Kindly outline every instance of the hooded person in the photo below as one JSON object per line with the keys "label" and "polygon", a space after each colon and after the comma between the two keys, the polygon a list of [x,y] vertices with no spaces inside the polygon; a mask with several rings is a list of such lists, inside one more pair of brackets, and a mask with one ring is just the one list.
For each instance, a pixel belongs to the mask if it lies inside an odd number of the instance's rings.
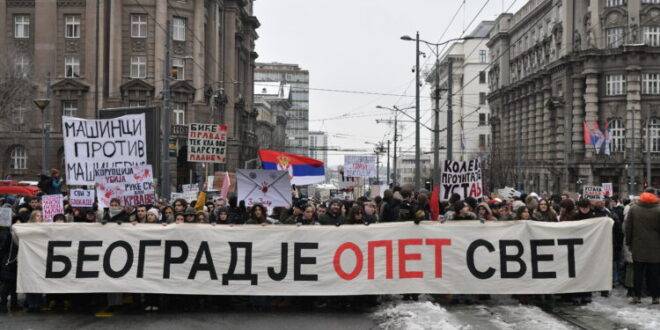
{"label": "hooded person", "polygon": [[229,211],[228,207],[224,206],[221,207],[219,207],[214,210],[215,216],[214,221],[213,219],[212,224],[219,224],[226,225],[233,224],[229,215]]}
{"label": "hooded person", "polygon": [[476,209],[476,213],[478,220],[485,220],[483,221],[490,220],[496,220],[498,219],[494,218],[491,210],[487,202],[482,202],[480,203],[479,203]]}
{"label": "hooded person", "polygon": [[342,216],[341,209],[342,205],[341,201],[337,199],[333,199],[330,203],[326,213],[318,219],[321,225],[334,225],[338,226],[344,224],[346,220],[343,214]]}

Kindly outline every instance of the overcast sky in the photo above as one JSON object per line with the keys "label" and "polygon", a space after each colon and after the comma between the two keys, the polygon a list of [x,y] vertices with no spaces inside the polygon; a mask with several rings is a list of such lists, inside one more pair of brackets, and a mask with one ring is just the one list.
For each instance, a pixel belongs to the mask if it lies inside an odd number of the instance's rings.
{"label": "overcast sky", "polygon": [[[256,44],[259,62],[280,62],[297,64],[310,72],[310,129],[328,132],[330,147],[364,150],[361,154],[372,154],[373,146],[364,142],[376,143],[393,139],[392,125],[376,124],[376,119],[391,119],[391,111],[376,109],[377,105],[402,108],[414,106],[414,86],[415,42],[399,40],[404,34],[413,37],[418,30],[421,39],[437,42],[468,34],[483,20],[494,20],[504,9],[517,10],[528,0],[465,0],[438,0],[255,0],[254,11],[261,23]],[[414,123],[406,123],[401,134],[401,148],[403,153],[414,153]],[[431,103],[428,86],[424,85],[421,91],[421,121],[431,126]],[[329,151],[329,166],[343,164],[343,155],[348,152]],[[433,64],[434,56],[423,44],[419,49],[427,54],[427,58],[420,58],[420,65],[428,69]],[[431,133],[422,127],[422,150],[430,150]],[[482,13],[476,15],[485,4]],[[414,116],[414,108],[408,112]],[[389,94],[406,96],[375,95]],[[336,92],[326,90],[342,90]]]}

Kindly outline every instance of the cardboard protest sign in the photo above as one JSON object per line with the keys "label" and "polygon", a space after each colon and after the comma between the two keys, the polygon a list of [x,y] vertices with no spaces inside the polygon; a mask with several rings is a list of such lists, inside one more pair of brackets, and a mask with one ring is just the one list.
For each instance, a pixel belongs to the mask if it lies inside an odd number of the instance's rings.
{"label": "cardboard protest sign", "polygon": [[[474,221],[451,221],[441,225],[429,221],[414,225],[407,223],[384,223],[365,226],[269,226],[265,228],[252,225],[225,227],[221,230],[211,230],[209,224],[185,224],[173,226],[157,226],[148,224],[126,225],[91,223],[61,224],[17,224],[13,226],[21,245],[18,251],[18,293],[93,293],[97,292],[213,295],[288,296],[384,295],[417,292],[432,294],[553,294],[612,290],[612,264],[604,261],[611,257],[613,220],[604,217],[579,221],[548,223],[533,221],[491,221],[485,224]],[[91,249],[89,242],[98,242]]]}
{"label": "cardboard protest sign", "polygon": [[246,206],[249,207],[260,203],[270,211],[272,208],[280,206],[287,207],[292,205],[292,193],[290,180],[287,171],[261,170],[252,170],[246,169],[237,171],[238,191],[237,196],[238,200],[245,200]]}
{"label": "cardboard protest sign", "polygon": [[44,222],[53,222],[53,216],[57,214],[64,214],[63,200],[63,196],[60,194],[56,194],[54,195],[46,195],[42,196],[41,201],[43,213],[43,218]]}
{"label": "cardboard protest sign", "polygon": [[146,164],[147,149],[145,139],[146,133],[145,114],[121,116],[117,118],[98,120],[89,120],[66,116],[62,116],[62,129],[64,141],[66,177],[68,185],[93,185],[95,181],[95,169],[127,167]]}
{"label": "cardboard protest sign", "polygon": [[222,163],[226,163],[227,125],[205,124],[193,123],[189,125],[188,136],[188,162],[199,162]]}
{"label": "cardboard protest sign", "polygon": [[0,207],[0,227],[8,227],[12,225],[12,209],[8,207]]}
{"label": "cardboard protest sign", "polygon": [[604,196],[603,187],[601,186],[584,186],[583,189],[583,196],[581,197],[591,200],[604,200]]}
{"label": "cardboard protest sign", "polygon": [[70,205],[73,207],[93,207],[94,202],[95,198],[95,190],[77,189],[71,189],[68,200]]}
{"label": "cardboard protest sign", "polygon": [[468,197],[481,198],[483,194],[481,165],[479,159],[467,161],[454,161],[446,160],[441,175],[441,201],[448,201],[452,194],[457,193],[463,199]]}
{"label": "cardboard protest sign", "polygon": [[344,176],[351,177],[376,177],[376,156],[367,156],[345,155],[344,158]]}
{"label": "cardboard protest sign", "polygon": [[142,165],[138,166],[120,168],[100,169],[95,170],[96,178],[96,188],[99,208],[109,207],[111,199],[115,198],[119,198],[121,202],[121,206],[132,205],[150,205],[154,203],[155,199],[153,181],[153,174],[151,165]]}
{"label": "cardboard protest sign", "polygon": [[613,196],[613,188],[612,183],[602,183],[602,185],[603,193],[605,197],[609,197]]}
{"label": "cardboard protest sign", "polygon": [[504,186],[506,187],[502,189],[498,189],[497,192],[501,197],[509,199],[515,197],[520,197],[521,195],[521,193],[513,188],[512,187]]}

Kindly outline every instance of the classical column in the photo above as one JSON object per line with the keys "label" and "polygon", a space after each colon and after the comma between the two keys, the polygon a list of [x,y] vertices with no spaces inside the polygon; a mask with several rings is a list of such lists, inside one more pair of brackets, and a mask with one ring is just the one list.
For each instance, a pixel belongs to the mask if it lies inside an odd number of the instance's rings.
{"label": "classical column", "polygon": [[[553,143],[553,131],[551,119],[551,112],[554,111],[549,109],[547,104],[544,104],[543,111],[543,159],[549,162],[552,158],[550,154],[551,147],[551,143]],[[550,76],[543,76],[543,85],[542,89],[543,93],[543,98],[545,102],[549,101],[551,97],[551,93]]]}
{"label": "classical column", "polygon": [[[637,65],[631,65],[626,68],[626,74],[627,83],[626,90],[626,107],[627,111],[626,130],[626,158],[630,163],[630,159],[636,164],[634,168],[634,175],[638,180],[635,181],[638,187],[643,182],[644,174],[644,167],[641,161],[643,159],[643,136],[645,118],[642,117],[641,106],[641,66]],[[641,193],[637,187],[635,193]],[[638,61],[637,58],[630,61]]]}
{"label": "classical column", "polygon": [[544,109],[543,88],[542,81],[537,79],[536,86],[536,95],[535,122],[536,120],[535,126],[536,130],[535,135],[535,140],[536,144],[535,151],[535,158],[538,162],[543,159],[544,143],[545,128],[544,127],[545,124],[543,120]]}
{"label": "classical column", "polygon": [[581,75],[575,75],[573,78],[573,95],[572,102],[573,106],[572,121],[573,122],[571,138],[573,152],[577,155],[582,155],[585,150],[583,128],[583,124],[585,120],[585,76]]}
{"label": "classical column", "polygon": [[204,27],[205,19],[205,9],[204,5],[205,1],[194,1],[194,24],[193,28],[194,34],[197,38],[193,38],[193,56],[194,60],[197,64],[193,66],[193,87],[195,88],[194,101],[196,103],[204,103],[204,88],[205,76],[203,68],[205,67],[205,48],[202,43],[205,39]]}
{"label": "classical column", "polygon": [[118,100],[121,99],[120,88],[122,81],[122,26],[122,14],[123,0],[117,0],[110,3],[110,36],[109,34],[110,44],[109,61],[110,65],[109,74],[109,98]]}
{"label": "classical column", "polygon": [[[590,128],[598,121],[598,76],[596,72],[590,71],[586,71],[586,85],[584,97],[584,112],[580,111],[574,110],[574,122],[576,121],[580,123],[585,120]],[[588,147],[584,146],[583,129],[575,128],[574,126],[574,137],[573,141],[578,151],[584,151],[585,159],[589,159],[592,158],[595,152],[595,148],[591,146]],[[578,92],[578,86],[582,86],[577,84],[574,89],[577,94]],[[577,79],[579,84],[582,79]],[[584,113],[584,117],[581,117],[582,113]],[[582,143],[578,143],[581,139]]]}

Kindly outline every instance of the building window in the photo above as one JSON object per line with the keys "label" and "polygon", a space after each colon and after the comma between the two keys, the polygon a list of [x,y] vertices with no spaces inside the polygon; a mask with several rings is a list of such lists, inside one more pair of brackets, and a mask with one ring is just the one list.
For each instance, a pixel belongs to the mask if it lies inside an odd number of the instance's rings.
{"label": "building window", "polygon": [[27,154],[26,149],[22,146],[17,146],[12,149],[10,156],[10,161],[9,168],[16,170],[22,169],[26,169],[27,159]]}
{"label": "building window", "polygon": [[174,17],[173,22],[172,39],[176,41],[185,41],[186,23],[186,18]]}
{"label": "building window", "polygon": [[653,46],[655,47],[660,46],[660,26],[644,26],[643,29],[643,33],[644,43],[649,46]]}
{"label": "building window", "polygon": [[78,56],[65,56],[65,77],[68,78],[79,78],[80,76],[80,60]]}
{"label": "building window", "polygon": [[488,125],[487,116],[488,115],[484,113],[480,113],[479,116],[479,126],[484,126]]}
{"label": "building window", "polygon": [[62,101],[63,116],[75,117],[77,113],[78,108],[78,104],[77,100],[66,100]]}
{"label": "building window", "polygon": [[480,148],[484,148],[488,146],[488,138],[486,134],[480,134],[479,137],[479,146]]}
{"label": "building window", "polygon": [[644,122],[643,129],[643,135],[644,137],[642,142],[643,146],[643,150],[645,153],[648,149],[646,144],[649,137],[648,135],[650,131],[650,140],[651,152],[655,153],[660,152],[660,119],[656,118],[652,118],[648,123]]}
{"label": "building window", "polygon": [[172,61],[172,78],[175,80],[185,80],[185,67],[184,60],[180,58],[173,58]]}
{"label": "building window", "polygon": [[626,80],[624,75],[618,74],[620,75],[606,75],[606,95],[610,96],[615,95],[622,95],[626,93]]}
{"label": "building window", "polygon": [[609,129],[611,138],[610,151],[613,152],[623,152],[625,147],[625,128],[622,119],[614,119],[609,122]]}
{"label": "building window", "polygon": [[480,71],[479,74],[479,83],[486,83],[486,75],[485,71]]}
{"label": "building window", "polygon": [[608,7],[622,6],[626,4],[626,0],[607,0],[606,5]]}
{"label": "building window", "polygon": [[660,4],[660,0],[642,0],[642,3],[647,4]]}
{"label": "building window", "polygon": [[485,105],[486,103],[487,98],[486,95],[488,95],[484,92],[480,92],[479,95],[479,104],[481,105]]}
{"label": "building window", "polygon": [[642,75],[642,94],[652,95],[656,95],[660,94],[660,73],[647,73]]}
{"label": "building window", "polygon": [[24,124],[24,123],[26,108],[22,106],[18,106],[12,109],[11,123],[14,125],[20,125]]}
{"label": "building window", "polygon": [[29,34],[30,26],[30,17],[27,15],[17,15],[14,17],[15,25],[14,30],[14,34],[15,38],[29,38],[30,32]]}
{"label": "building window", "polygon": [[185,125],[185,113],[186,105],[185,103],[175,102],[177,103],[173,103],[173,121],[174,125]]}
{"label": "building window", "polygon": [[139,78],[143,79],[146,78],[146,56],[132,56],[131,59],[130,73],[130,77],[134,79]]}
{"label": "building window", "polygon": [[15,66],[17,78],[23,78],[27,77],[29,66],[29,61],[27,57],[23,55],[18,55],[15,61]]}
{"label": "building window", "polygon": [[147,105],[147,104],[146,100],[133,100],[129,101],[128,107],[131,108],[146,107]]}
{"label": "building window", "polygon": [[620,47],[623,43],[624,39],[624,28],[620,27],[615,27],[617,28],[610,28],[606,29],[607,45],[608,48],[616,48]]}
{"label": "building window", "polygon": [[65,38],[80,38],[80,15],[66,15],[65,18]]}
{"label": "building window", "polygon": [[487,63],[488,61],[487,50],[480,50],[479,53],[479,59],[480,63]]}
{"label": "building window", "polygon": [[131,38],[147,38],[147,15],[131,15]]}

